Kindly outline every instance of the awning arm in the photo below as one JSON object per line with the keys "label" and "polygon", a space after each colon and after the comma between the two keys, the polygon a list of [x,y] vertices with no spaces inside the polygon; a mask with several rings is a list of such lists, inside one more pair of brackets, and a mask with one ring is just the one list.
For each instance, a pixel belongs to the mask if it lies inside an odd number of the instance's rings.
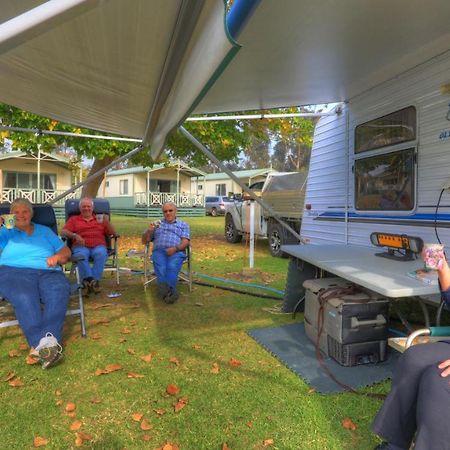
{"label": "awning arm", "polygon": [[141,151],[144,147],[142,144],[121,157],[115,160],[109,164],[93,174],[88,177],[83,181],[82,181],[68,190],[59,195],[50,202],[47,203],[54,204],[58,201],[76,190],[80,187],[83,186],[98,177],[104,174],[105,172],[119,163],[133,156],[137,153]]}
{"label": "awning arm", "polygon": [[1,24],[0,27],[0,55],[24,43],[58,25],[72,19],[85,12],[96,7],[100,0],[49,0],[42,4]]}
{"label": "awning arm", "polygon": [[266,202],[256,195],[253,190],[249,189],[238,177],[234,175],[232,171],[225,166],[207,147],[202,144],[183,127],[181,126],[179,130],[183,136],[189,140],[192,144],[200,150],[236,183],[247,193],[249,194],[251,198],[261,205],[265,210],[269,212],[272,217],[291,234],[295,237],[302,243],[304,243],[304,241],[296,231],[281,219],[281,218]]}

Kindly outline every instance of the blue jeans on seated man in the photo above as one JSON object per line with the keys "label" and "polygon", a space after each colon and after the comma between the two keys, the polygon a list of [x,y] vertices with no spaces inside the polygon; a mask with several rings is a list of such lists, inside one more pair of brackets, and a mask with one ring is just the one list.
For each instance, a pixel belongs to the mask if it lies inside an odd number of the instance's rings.
{"label": "blue jeans on seated man", "polygon": [[158,283],[159,284],[166,283],[171,288],[173,292],[176,292],[176,287],[179,273],[186,256],[184,252],[177,252],[170,256],[167,255],[165,249],[154,249],[152,255],[153,264]]}
{"label": "blue jeans on seated man", "polygon": [[[91,248],[80,246],[73,246],[72,252],[74,256],[83,255],[85,260],[78,262],[78,266],[81,279],[92,278],[97,281],[101,280],[104,269],[104,267],[108,257],[107,250],[105,246],[101,245]],[[91,267],[89,260],[91,257],[93,261],[93,266]]]}
{"label": "blue jeans on seated man", "polygon": [[45,270],[9,267],[10,266],[0,266],[0,296],[5,298],[14,308],[16,317],[30,346],[36,349],[41,338],[45,337],[46,333],[50,333],[61,343],[63,326],[70,294],[70,284],[61,270]]}

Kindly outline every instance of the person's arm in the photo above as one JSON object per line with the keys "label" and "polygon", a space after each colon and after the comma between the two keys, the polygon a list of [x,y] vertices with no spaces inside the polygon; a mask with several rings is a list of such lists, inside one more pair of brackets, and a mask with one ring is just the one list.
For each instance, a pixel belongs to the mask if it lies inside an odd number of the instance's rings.
{"label": "person's arm", "polygon": [[109,220],[109,218],[108,214],[104,214],[103,218],[103,222],[105,226],[105,235],[108,235],[113,236],[117,235],[115,228]]}
{"label": "person's arm", "polygon": [[177,246],[176,247],[177,251],[184,251],[189,244],[190,240],[188,238],[184,238],[184,236],[181,240],[180,244]]}
{"label": "person's arm", "polygon": [[68,262],[71,256],[71,252],[69,248],[65,245],[62,248],[53,255],[48,257],[47,259],[47,263],[49,267],[54,267],[58,265],[62,265]]}
{"label": "person's arm", "polygon": [[150,223],[147,230],[142,234],[142,243],[145,244],[146,244],[152,240],[154,235],[155,227],[154,223]]}
{"label": "person's arm", "polygon": [[86,245],[85,244],[85,242],[83,238],[75,232],[75,227],[74,229],[72,218],[70,218],[66,224],[64,226],[60,233],[61,237],[64,237],[72,240],[72,242],[82,246]]}

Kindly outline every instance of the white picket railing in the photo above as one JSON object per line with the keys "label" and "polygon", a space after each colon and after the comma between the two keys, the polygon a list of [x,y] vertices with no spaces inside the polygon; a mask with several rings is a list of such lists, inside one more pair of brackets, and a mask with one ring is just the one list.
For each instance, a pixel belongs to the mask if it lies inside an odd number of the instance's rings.
{"label": "white picket railing", "polygon": [[[21,188],[3,188],[0,192],[0,199],[1,203],[10,203],[17,198],[24,198],[28,199],[31,203],[46,203],[50,202],[59,195],[66,191],[62,190],[33,189]],[[65,199],[74,198],[79,198],[81,193],[81,189],[78,190],[69,194],[65,197],[57,202],[54,206],[64,206]]]}
{"label": "white picket railing", "polygon": [[140,207],[157,207],[162,205],[167,202],[172,202],[178,207],[204,207],[204,197],[202,194],[180,193],[179,194],[175,193],[149,192],[150,193],[143,192],[139,192],[134,195],[135,206]]}

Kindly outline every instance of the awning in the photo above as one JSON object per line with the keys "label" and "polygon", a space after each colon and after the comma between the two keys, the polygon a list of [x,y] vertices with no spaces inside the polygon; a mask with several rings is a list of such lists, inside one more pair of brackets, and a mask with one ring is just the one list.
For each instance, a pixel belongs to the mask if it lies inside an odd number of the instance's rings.
{"label": "awning", "polygon": [[62,0],[2,0],[0,11],[0,101],[37,114],[91,129],[142,139],[145,145],[151,145],[152,156],[157,156],[162,149],[167,133],[183,120],[204,90],[220,73],[237,48],[225,31],[225,13],[223,0]]}

